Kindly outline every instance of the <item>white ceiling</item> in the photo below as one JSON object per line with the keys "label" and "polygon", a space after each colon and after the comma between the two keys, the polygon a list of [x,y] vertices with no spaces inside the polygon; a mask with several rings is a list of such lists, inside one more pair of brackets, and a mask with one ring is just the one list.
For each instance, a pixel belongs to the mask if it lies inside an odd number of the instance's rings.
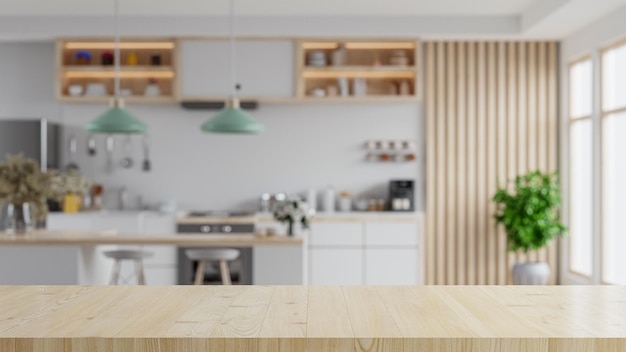
{"label": "white ceiling", "polygon": [[[536,0],[235,0],[237,13],[243,15],[330,15],[334,16],[375,15],[512,15],[521,13]],[[92,15],[111,14],[114,0],[0,0],[0,15]],[[119,0],[121,13],[132,15],[219,15],[226,14],[228,10],[228,0]]]}
{"label": "white ceiling", "polygon": [[[478,39],[485,38],[562,39],[621,7],[626,7],[626,0],[235,0],[238,19],[238,34],[261,36],[361,36]],[[109,36],[111,32],[111,18],[114,0],[0,0],[0,40],[47,39],[66,36]],[[224,35],[227,27],[228,0],[120,0],[122,34],[130,36],[189,36]]]}

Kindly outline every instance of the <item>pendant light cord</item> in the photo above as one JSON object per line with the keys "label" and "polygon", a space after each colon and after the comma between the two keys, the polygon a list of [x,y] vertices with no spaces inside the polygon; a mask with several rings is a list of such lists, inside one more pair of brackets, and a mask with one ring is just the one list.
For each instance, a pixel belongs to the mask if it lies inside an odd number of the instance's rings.
{"label": "pendant light cord", "polygon": [[235,20],[234,16],[235,8],[235,0],[229,0],[229,35],[230,57],[230,76],[231,90],[231,94],[234,98],[237,94],[237,86],[236,79],[237,81],[236,70],[236,66],[235,62],[236,58],[235,37]]}
{"label": "pendant light cord", "polygon": [[119,98],[120,86],[120,60],[120,51],[119,17],[119,0],[114,0],[114,16],[115,20],[114,27],[115,34],[114,53],[114,67],[115,71],[114,82],[114,98],[117,99]]}

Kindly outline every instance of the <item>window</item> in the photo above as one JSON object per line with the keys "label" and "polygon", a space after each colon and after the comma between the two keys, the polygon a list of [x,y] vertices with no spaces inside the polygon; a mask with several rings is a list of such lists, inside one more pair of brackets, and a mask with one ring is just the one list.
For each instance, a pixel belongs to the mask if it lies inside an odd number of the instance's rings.
{"label": "window", "polygon": [[602,267],[601,278],[603,282],[614,284],[626,284],[626,256],[624,252],[626,245],[626,161],[624,156],[626,149],[626,42],[620,45],[610,48],[603,52],[602,59],[602,129],[603,193],[602,222],[603,227],[602,240]]}
{"label": "window", "polygon": [[570,85],[569,99],[570,103],[569,115],[570,119],[570,168],[569,177],[570,181],[569,234],[569,272],[588,277],[592,276],[593,220],[593,195],[592,191],[593,181],[593,152],[592,135],[593,79],[592,62],[590,57],[571,64],[569,73]]}

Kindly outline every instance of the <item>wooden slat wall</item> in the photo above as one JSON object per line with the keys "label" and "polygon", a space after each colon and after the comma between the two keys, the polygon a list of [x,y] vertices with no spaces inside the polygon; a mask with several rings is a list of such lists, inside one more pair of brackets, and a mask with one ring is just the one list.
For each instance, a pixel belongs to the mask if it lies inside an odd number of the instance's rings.
{"label": "wooden slat wall", "polygon": [[553,42],[425,42],[425,89],[427,128],[426,251],[426,284],[510,284],[510,267],[518,260],[547,260],[552,268],[552,283],[556,283],[557,263],[556,244],[535,253],[506,253],[506,239],[502,227],[496,227],[492,216],[496,208],[491,199],[496,189],[519,174],[534,170],[554,171],[557,167],[557,44]]}

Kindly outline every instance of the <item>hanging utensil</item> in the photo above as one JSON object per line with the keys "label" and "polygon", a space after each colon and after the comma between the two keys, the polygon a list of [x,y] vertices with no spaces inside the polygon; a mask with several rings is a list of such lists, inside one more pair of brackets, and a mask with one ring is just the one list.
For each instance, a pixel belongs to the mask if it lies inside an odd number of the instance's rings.
{"label": "hanging utensil", "polygon": [[110,135],[106,137],[105,145],[106,149],[106,158],[105,171],[109,173],[113,172],[115,167],[114,165],[113,156],[114,144],[114,140],[113,136]]}
{"label": "hanging utensil", "polygon": [[88,139],[88,155],[91,156],[95,156],[96,154],[96,141],[94,136],[92,135],[90,135]]}
{"label": "hanging utensil", "polygon": [[120,162],[120,166],[124,168],[132,168],[132,167],[134,163],[132,157],[132,143],[131,138],[130,136],[126,136],[124,143],[124,148],[125,156]]}
{"label": "hanging utensil", "polygon": [[149,140],[148,136],[144,135],[143,138],[143,147],[144,159],[142,165],[142,167],[143,171],[148,172],[151,170],[151,162],[149,158]]}
{"label": "hanging utensil", "polygon": [[78,165],[76,161],[77,147],[77,141],[75,136],[74,135],[70,135],[69,140],[69,162],[66,166],[66,170],[69,171],[76,171],[79,169]]}

